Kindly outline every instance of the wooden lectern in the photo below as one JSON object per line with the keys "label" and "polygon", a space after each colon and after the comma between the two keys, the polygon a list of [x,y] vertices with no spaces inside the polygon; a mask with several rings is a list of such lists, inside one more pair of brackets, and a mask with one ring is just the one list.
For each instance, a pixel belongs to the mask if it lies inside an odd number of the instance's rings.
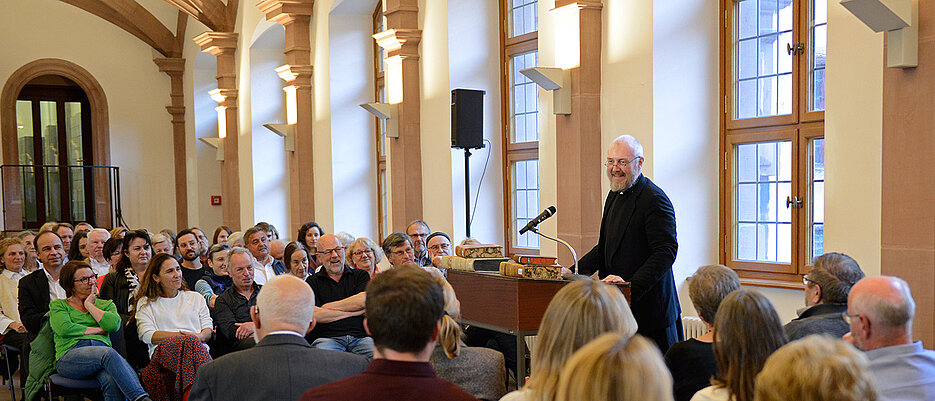
{"label": "wooden lectern", "polygon": [[[553,296],[570,281],[560,281],[538,280],[503,276],[493,272],[467,272],[447,270],[447,279],[454,289],[461,304],[461,322],[467,324],[515,336],[517,343],[517,378],[518,386],[522,386],[522,378],[528,375],[525,359],[527,350],[524,337],[536,334],[546,309]],[[629,302],[630,296],[629,284],[620,284],[619,287]]]}

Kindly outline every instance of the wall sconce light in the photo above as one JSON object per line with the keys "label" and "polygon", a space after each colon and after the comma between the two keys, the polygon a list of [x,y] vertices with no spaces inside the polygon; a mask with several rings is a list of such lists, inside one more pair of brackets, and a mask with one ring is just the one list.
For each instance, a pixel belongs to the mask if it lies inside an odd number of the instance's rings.
{"label": "wall sconce light", "polygon": [[576,2],[550,10],[549,12],[553,17],[555,21],[555,62],[558,67],[564,69],[574,68],[580,66],[580,6]]}
{"label": "wall sconce light", "polygon": [[571,90],[569,86],[571,82],[570,71],[559,68],[551,67],[535,67],[526,69],[520,71],[520,73],[527,77],[545,90],[552,91],[553,99],[553,113],[566,115],[571,114]]}
{"label": "wall sconce light", "polygon": [[908,68],[918,66],[918,0],[841,0],[841,4],[854,15],[875,32],[887,31],[887,57],[888,67]]}
{"label": "wall sconce light", "polygon": [[360,104],[360,106],[376,117],[382,120],[386,129],[386,137],[395,138],[399,138],[398,127],[398,106],[394,104],[372,102],[368,103]]}
{"label": "wall sconce light", "polygon": [[212,147],[216,148],[216,161],[224,161],[224,138],[216,138],[202,137],[197,139],[201,140],[204,143]]}
{"label": "wall sconce light", "polygon": [[264,124],[263,126],[276,134],[284,138],[284,150],[288,152],[295,152],[295,124],[284,124],[270,123],[268,124]]}
{"label": "wall sconce light", "polygon": [[386,95],[388,104],[400,104],[403,100],[403,87],[402,58],[399,56],[395,56],[391,57],[387,57],[384,61],[385,65]]}

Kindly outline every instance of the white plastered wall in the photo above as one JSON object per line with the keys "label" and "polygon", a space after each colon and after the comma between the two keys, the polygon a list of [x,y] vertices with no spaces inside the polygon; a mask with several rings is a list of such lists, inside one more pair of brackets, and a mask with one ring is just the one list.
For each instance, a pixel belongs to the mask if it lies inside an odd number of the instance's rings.
{"label": "white plastered wall", "polygon": [[122,208],[126,222],[133,228],[143,227],[157,230],[176,225],[171,118],[164,108],[169,102],[169,79],[151,60],[161,56],[134,36],[106,21],[74,6],[51,0],[34,0],[29,2],[9,1],[3,3],[4,24],[0,24],[0,35],[5,38],[0,44],[0,82],[5,82],[15,70],[28,63],[41,58],[58,58],[72,62],[87,70],[102,86],[108,103],[111,164],[120,167]]}

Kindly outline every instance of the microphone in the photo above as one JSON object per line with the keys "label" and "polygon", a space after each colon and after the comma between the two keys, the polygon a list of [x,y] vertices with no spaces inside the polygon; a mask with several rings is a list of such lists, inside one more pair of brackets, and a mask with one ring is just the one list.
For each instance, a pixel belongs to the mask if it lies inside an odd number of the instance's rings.
{"label": "microphone", "polygon": [[542,222],[552,216],[556,211],[555,206],[551,206],[546,209],[534,219],[532,220],[518,232],[521,235],[530,230],[534,228]]}

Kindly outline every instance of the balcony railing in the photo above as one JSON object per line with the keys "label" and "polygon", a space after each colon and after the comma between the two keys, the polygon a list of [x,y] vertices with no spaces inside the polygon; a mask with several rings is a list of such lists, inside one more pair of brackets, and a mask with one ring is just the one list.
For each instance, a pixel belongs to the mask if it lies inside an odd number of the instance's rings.
{"label": "balcony railing", "polygon": [[86,221],[97,227],[113,227],[123,223],[121,207],[119,167],[113,166],[60,165],[0,165],[0,180],[3,186],[3,231],[13,231],[37,228],[47,221],[72,222]]}

